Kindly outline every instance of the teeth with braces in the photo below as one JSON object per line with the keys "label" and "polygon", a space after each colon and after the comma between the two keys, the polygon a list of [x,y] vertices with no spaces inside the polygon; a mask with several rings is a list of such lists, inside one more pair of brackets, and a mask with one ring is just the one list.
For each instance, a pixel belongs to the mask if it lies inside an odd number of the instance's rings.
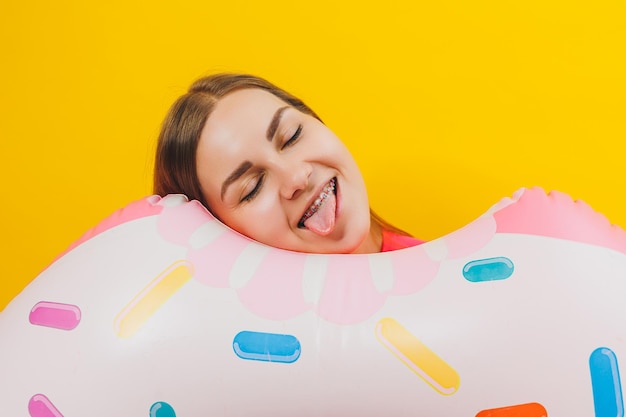
{"label": "teeth with braces", "polygon": [[303,226],[304,222],[318,211],[331,193],[333,193],[336,185],[335,178],[332,178],[329,183],[321,192],[318,198],[314,202],[304,215],[300,221],[299,225]]}

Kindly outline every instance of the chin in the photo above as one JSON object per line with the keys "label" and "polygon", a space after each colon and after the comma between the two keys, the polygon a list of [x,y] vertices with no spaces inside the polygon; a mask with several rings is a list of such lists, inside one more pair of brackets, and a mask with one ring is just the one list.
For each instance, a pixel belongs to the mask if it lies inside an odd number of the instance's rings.
{"label": "chin", "polygon": [[365,253],[363,246],[367,244],[368,239],[370,231],[369,226],[362,234],[350,236],[351,239],[347,240],[345,248],[346,250],[339,253]]}

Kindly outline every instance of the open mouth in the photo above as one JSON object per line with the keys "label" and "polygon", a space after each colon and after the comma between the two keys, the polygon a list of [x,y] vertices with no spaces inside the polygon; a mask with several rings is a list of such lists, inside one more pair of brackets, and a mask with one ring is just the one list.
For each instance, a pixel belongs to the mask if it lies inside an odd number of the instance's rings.
{"label": "open mouth", "polygon": [[331,195],[336,195],[336,177],[333,177],[329,182],[322,190],[319,195],[313,203],[307,210],[302,217],[298,223],[298,228],[306,228],[305,222],[321,209],[328,200]]}

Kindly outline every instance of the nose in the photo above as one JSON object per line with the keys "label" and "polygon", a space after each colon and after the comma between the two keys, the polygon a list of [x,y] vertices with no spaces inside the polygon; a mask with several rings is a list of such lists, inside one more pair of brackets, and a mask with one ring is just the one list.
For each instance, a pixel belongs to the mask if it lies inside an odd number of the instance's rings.
{"label": "nose", "polygon": [[300,162],[288,164],[284,164],[281,168],[280,173],[281,177],[281,183],[280,192],[282,197],[286,199],[296,199],[300,194],[306,190],[309,184],[309,180],[312,170],[311,164],[300,161]]}

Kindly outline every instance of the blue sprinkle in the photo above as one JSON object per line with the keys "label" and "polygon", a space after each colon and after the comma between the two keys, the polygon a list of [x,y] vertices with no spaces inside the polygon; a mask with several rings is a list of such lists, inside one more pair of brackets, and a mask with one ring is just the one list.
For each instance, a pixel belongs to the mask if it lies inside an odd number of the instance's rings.
{"label": "blue sprinkle", "polygon": [[495,257],[486,259],[472,261],[466,264],[463,269],[463,275],[469,282],[480,282],[502,280],[509,278],[514,273],[514,265],[512,261],[505,257]]}
{"label": "blue sprinkle", "polygon": [[622,391],[618,366],[616,355],[611,349],[605,347],[601,347],[594,350],[591,354],[589,360],[595,412],[595,417],[620,417],[624,416],[624,408]]}
{"label": "blue sprinkle", "polygon": [[292,363],[299,359],[301,351],[301,346],[299,340],[295,337],[291,335],[246,331],[242,331],[236,335],[233,341],[233,348],[236,355],[243,359],[269,362]]}
{"label": "blue sprinkle", "polygon": [[176,414],[174,410],[168,403],[162,402],[157,402],[152,405],[150,409],[150,417],[176,417]]}

